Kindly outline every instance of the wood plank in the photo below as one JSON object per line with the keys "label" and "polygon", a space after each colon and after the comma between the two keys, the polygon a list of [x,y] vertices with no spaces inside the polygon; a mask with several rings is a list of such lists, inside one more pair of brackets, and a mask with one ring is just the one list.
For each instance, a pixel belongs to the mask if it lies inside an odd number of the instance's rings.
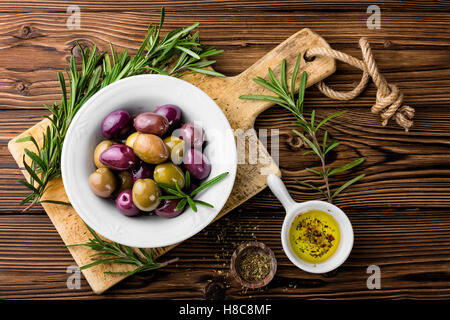
{"label": "wood plank", "polygon": [[[222,110],[227,118],[232,129],[246,130],[253,128],[255,119],[261,112],[270,107],[271,103],[260,101],[239,100],[239,96],[246,93],[245,90],[250,90],[256,93],[268,94],[257,85],[250,80],[271,67],[277,75],[280,71],[280,64],[284,58],[289,65],[286,72],[291,73],[299,51],[315,47],[329,47],[327,43],[315,33],[308,29],[302,29],[284,41],[240,75],[235,77],[212,77],[199,74],[183,76],[183,79],[197,86],[212,98]],[[239,163],[233,188],[227,201],[215,218],[216,220],[258,193],[267,186],[266,176],[270,174],[280,175],[280,170],[258,139],[254,131],[250,132],[257,144],[258,156],[258,162],[254,164],[250,163]],[[85,224],[76,213],[74,208],[48,203],[42,205],[66,244],[81,243],[88,241],[90,234]],[[122,273],[131,271],[130,265],[101,265],[81,270],[95,293],[102,293],[109,288],[127,276]],[[9,141],[8,148],[20,168],[24,163],[24,148],[34,148],[32,143],[16,143],[18,139],[29,136],[34,137],[38,144],[42,144],[42,134],[49,125],[49,119],[45,119]],[[303,61],[298,72],[305,71],[308,75],[306,86],[310,86],[324,79],[335,71],[335,62],[332,58],[321,57],[309,62]],[[59,178],[52,181],[47,192],[43,195],[43,200],[55,200],[69,202],[62,180]],[[70,247],[69,250],[79,266],[85,265],[91,262],[93,252],[85,247]],[[248,145],[237,144],[237,151],[244,159],[248,159]],[[155,256],[160,256],[172,249],[176,244],[164,247],[155,248]],[[122,274],[106,274],[109,269]],[[28,180],[28,173],[23,172]]]}
{"label": "wood plank", "polygon": [[[168,15],[165,31],[180,26],[179,21],[184,21],[183,26],[199,20],[201,24],[200,30],[205,43],[213,44],[226,51],[218,60],[216,69],[229,75],[236,75],[244,70],[284,39],[304,26],[309,26],[327,38],[334,48],[359,56],[357,45],[359,37],[368,36],[374,49],[375,56],[387,78],[399,85],[406,95],[411,104],[424,103],[434,105],[437,101],[450,102],[444,94],[450,86],[450,71],[447,63],[450,59],[448,47],[450,40],[450,14],[422,14],[407,12],[385,14],[382,30],[369,30],[365,28],[365,13],[335,13],[331,19],[316,19],[316,13],[293,12],[284,14],[270,13],[263,16],[245,11],[230,17],[222,13],[210,12],[194,17],[179,13]],[[87,13],[83,15],[83,26],[81,30],[67,30],[65,23],[66,15],[59,13],[26,13],[22,14],[0,14],[0,19],[5,22],[0,25],[0,47],[2,51],[0,58],[0,72],[3,76],[0,80],[0,109],[23,108],[42,108],[42,104],[59,100],[60,96],[56,73],[65,69],[76,41],[89,46],[95,42],[101,50],[107,50],[109,41],[113,43],[121,50],[126,47],[135,49],[143,39],[148,23],[157,19],[157,15],[140,13],[122,13],[111,15],[107,13]],[[348,89],[360,76],[358,70],[339,64],[339,73],[332,78],[332,83],[343,89]],[[398,29],[399,22],[412,27]],[[344,25],[337,32],[334,27],[336,23]],[[368,105],[372,104],[372,99],[361,100]],[[18,66],[16,57],[25,57]],[[28,28],[30,33],[23,37],[23,30]],[[353,101],[346,104],[351,106],[358,102]],[[372,89],[369,96],[375,96]],[[414,61],[413,67],[408,61]]]}
{"label": "wood plank", "polygon": [[[449,1],[413,1],[409,2],[385,1],[380,5],[382,12],[382,30],[368,30],[365,24],[368,16],[364,11],[373,2],[331,1],[211,1],[204,2],[163,1],[168,10],[166,30],[199,21],[203,41],[227,51],[217,59],[216,69],[229,75],[236,75],[247,68],[282,40],[306,25],[321,34],[334,48],[359,56],[357,42],[360,36],[368,36],[379,65],[388,79],[399,85],[406,95],[406,101],[416,108],[415,128],[407,135],[395,128],[380,128],[377,118],[366,109],[373,103],[375,91],[372,85],[361,98],[348,102],[339,102],[324,98],[314,87],[307,90],[306,112],[319,107],[318,117],[322,118],[333,111],[351,107],[351,112],[333,122],[332,135],[344,143],[331,159],[336,166],[344,159],[364,155],[369,159],[362,169],[369,176],[335,200],[349,215],[355,229],[355,248],[346,264],[334,274],[319,276],[303,273],[290,264],[281,249],[279,238],[282,209],[267,189],[258,196],[168,255],[181,258],[180,263],[155,273],[135,276],[113,288],[105,297],[130,298],[206,298],[210,279],[222,286],[224,282],[218,271],[226,272],[231,253],[239,241],[252,239],[251,233],[274,249],[280,265],[277,277],[267,290],[243,293],[236,283],[225,281],[232,287],[226,290],[226,298],[357,298],[449,298],[448,234],[449,148],[450,56],[450,8]],[[6,142],[45,114],[42,104],[60,99],[56,72],[64,70],[76,39],[89,46],[95,41],[105,50],[109,41],[124,47],[136,48],[144,35],[147,24],[158,19],[161,1],[124,1],[109,1],[107,10],[104,2],[83,1],[80,5],[82,12],[82,29],[72,31],[65,28],[67,2],[28,1],[24,3],[0,1],[0,115],[0,270],[0,296],[22,298],[102,298],[93,296],[85,280],[80,291],[66,289],[66,267],[74,263],[41,207],[34,208],[32,214],[18,215],[25,189],[15,181],[21,177],[6,149]],[[279,107],[263,112],[256,122],[256,128],[281,128],[281,167],[285,181],[296,200],[311,200],[318,196],[296,185],[295,178],[316,181],[304,168],[317,165],[313,158],[302,157],[303,149],[293,150],[290,144],[291,117]],[[359,78],[359,71],[338,63],[338,72],[328,81],[342,89],[349,89]],[[365,287],[366,269],[371,263],[382,266],[382,291],[370,291]],[[189,284],[183,277],[191,274]]]}
{"label": "wood plank", "polygon": [[[414,130],[407,135],[395,127],[381,128],[377,117],[367,112],[365,107],[354,108],[345,115],[332,121],[328,127],[333,137],[342,142],[337,153],[330,156],[331,166],[339,166],[346,160],[362,156],[368,159],[358,172],[365,172],[368,176],[357,185],[353,187],[339,197],[339,203],[352,208],[361,204],[382,209],[385,205],[397,207],[437,207],[448,206],[450,202],[448,195],[450,188],[449,180],[450,174],[450,133],[448,124],[450,123],[450,112],[447,107],[435,108],[433,114],[425,108],[418,110]],[[305,171],[305,167],[317,167],[318,163],[313,156],[303,156],[304,149],[292,150],[289,141],[293,136],[292,117],[280,107],[266,110],[257,120],[255,126],[259,129],[280,129],[280,167],[285,181],[292,192],[301,200],[308,200],[316,198],[315,194],[295,183],[296,179],[320,183],[311,173]],[[1,136],[5,144],[0,144],[0,157],[3,168],[0,168],[0,194],[3,201],[0,202],[0,213],[16,212],[24,207],[18,202],[26,195],[27,190],[16,181],[21,178],[21,172],[14,168],[14,161],[7,150],[5,142],[16,134]],[[6,114],[18,131],[24,129],[30,124],[25,116],[19,117],[27,111],[10,110]],[[337,110],[333,108],[321,108],[317,112],[317,120]],[[308,95],[305,105],[305,111],[309,112],[316,107],[316,101],[311,100]],[[34,208],[33,213],[42,212],[41,208]],[[332,180],[332,185],[337,186],[336,180]],[[339,176],[338,181],[346,176]],[[308,88],[307,94],[313,90]],[[269,139],[269,151],[271,146]],[[7,163],[2,159],[8,159]]]}
{"label": "wood plank", "polygon": [[[141,274],[126,280],[106,293],[105,298],[157,298],[198,299],[205,298],[205,289],[211,281],[229,287],[225,291],[226,298],[329,298],[350,299],[355,296],[362,298],[442,298],[450,294],[450,246],[450,216],[448,210],[438,209],[417,210],[413,209],[386,208],[382,211],[368,208],[346,210],[355,230],[355,246],[347,262],[335,272],[325,275],[308,274],[298,269],[288,261],[281,248],[279,233],[284,215],[281,207],[267,189],[252,201],[233,211],[228,216],[209,226],[201,233],[168,253],[164,258],[180,257],[179,262],[155,273]],[[0,297],[19,298],[102,298],[92,294],[84,279],[80,290],[67,290],[66,285],[67,276],[66,268],[74,263],[70,255],[63,246],[59,236],[46,216],[2,215],[0,221]],[[262,240],[272,248],[278,260],[278,273],[267,289],[244,292],[227,274],[232,252],[239,243],[251,239]],[[366,288],[367,267],[373,264],[380,266],[382,274],[382,289],[370,291]],[[266,209],[268,201],[272,207],[271,211]]]}
{"label": "wood plank", "polygon": [[[159,11],[163,5],[169,10],[177,10],[187,12],[198,12],[210,10],[224,11],[237,10],[282,11],[324,11],[328,12],[333,11],[360,11],[365,12],[368,6],[374,4],[369,0],[355,1],[346,1],[334,0],[318,1],[274,0],[266,0],[262,1],[248,0],[241,1],[237,0],[232,0],[183,1],[172,0],[158,1],[144,1],[128,0],[120,1],[115,0],[111,1],[81,1],[76,4],[84,11],[99,11],[103,12],[108,11],[130,11],[153,10]],[[66,12],[68,6],[73,5],[72,1],[35,1],[24,2],[2,1],[0,4],[0,12],[46,11],[51,11]],[[381,8],[387,11],[395,10],[408,11],[432,11],[449,12],[449,1],[432,2],[424,0],[420,0],[408,1],[408,5],[398,1],[389,0],[382,3]]]}

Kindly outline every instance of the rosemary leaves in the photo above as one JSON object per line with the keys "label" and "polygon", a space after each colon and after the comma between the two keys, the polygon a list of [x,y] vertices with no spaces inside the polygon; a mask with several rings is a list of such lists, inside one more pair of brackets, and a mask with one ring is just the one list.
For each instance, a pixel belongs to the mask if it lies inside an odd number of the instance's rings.
{"label": "rosemary leaves", "polygon": [[[273,71],[269,67],[268,72],[269,82],[260,76],[253,79],[259,85],[276,94],[276,96],[264,95],[244,95],[240,96],[241,99],[252,100],[261,100],[274,103],[290,111],[296,118],[296,125],[303,131],[293,130],[293,132],[302,138],[305,143],[312,149],[304,153],[306,154],[313,153],[319,158],[321,169],[319,170],[308,168],[306,170],[322,178],[324,185],[320,187],[302,181],[298,181],[299,184],[315,190],[320,193],[331,203],[333,199],[345,189],[365,176],[365,174],[359,175],[351,179],[332,192],[330,188],[330,184],[329,180],[330,176],[349,170],[359,165],[366,160],[362,157],[337,168],[332,168],[327,165],[326,160],[326,155],[332,150],[341,144],[334,140],[329,141],[329,133],[321,127],[329,121],[347,111],[339,111],[328,116],[318,123],[315,118],[315,110],[312,111],[309,121],[306,118],[303,111],[303,106],[307,76],[306,71],[301,74],[299,90],[297,96],[295,93],[295,86],[300,65],[301,58],[301,54],[299,54],[291,77],[290,90],[288,88],[288,82],[286,72],[286,60],[283,60],[281,67],[281,81],[278,81]],[[322,139],[320,142],[318,133],[321,128],[323,132]]]}
{"label": "rosemary leaves", "polygon": [[191,188],[191,182],[189,171],[186,171],[185,176],[185,187],[183,192],[176,182],[175,187],[167,184],[157,182],[156,185],[165,190],[165,191],[171,195],[164,195],[159,197],[161,200],[166,199],[180,199],[180,200],[175,210],[182,210],[187,204],[192,208],[194,212],[197,212],[197,205],[207,206],[205,207],[213,208],[213,205],[204,201],[193,199],[199,192],[219,182],[225,178],[230,173],[225,172],[205,182],[198,187],[193,190],[189,192]]}
{"label": "rosemary leaves", "polygon": [[200,24],[196,23],[186,28],[173,30],[161,38],[161,30],[164,22],[165,12],[162,7],[159,25],[150,25],[146,37],[134,56],[128,55],[128,49],[118,55],[111,44],[110,54],[98,52],[95,44],[91,50],[81,48],[81,65],[77,65],[75,58],[71,56],[69,69],[66,76],[68,83],[69,93],[66,88],[66,80],[62,72],[58,72],[58,79],[60,84],[62,95],[61,101],[45,106],[51,113],[47,118],[51,121],[43,135],[43,142],[41,147],[32,136],[20,139],[15,142],[32,141],[36,150],[25,149],[24,161],[24,168],[30,176],[30,181],[20,180],[20,182],[32,192],[21,201],[25,204],[30,203],[24,210],[25,211],[37,203],[44,202],[69,205],[69,203],[53,200],[40,200],[48,188],[50,182],[61,175],[61,160],[62,146],[69,126],[73,118],[86,101],[99,90],[116,81],[128,77],[145,73],[156,73],[178,77],[190,73],[201,73],[214,76],[223,76],[222,74],[205,68],[211,65],[216,61],[207,59],[223,52],[212,47],[208,48],[200,43],[198,31],[191,36],[191,32]]}
{"label": "rosemary leaves", "polygon": [[104,240],[99,237],[96,232],[86,225],[88,229],[93,237],[89,241],[85,243],[68,245],[67,247],[72,247],[81,246],[88,247],[97,252],[91,255],[93,262],[80,267],[80,270],[82,270],[90,268],[100,264],[123,264],[134,265],[136,268],[128,272],[115,272],[109,271],[103,273],[107,274],[125,274],[130,275],[146,271],[154,270],[166,266],[171,263],[178,261],[178,258],[172,259],[161,263],[156,262],[153,249],[146,249],[138,248],[139,254],[133,251],[133,249],[127,246],[121,245],[117,243]]}

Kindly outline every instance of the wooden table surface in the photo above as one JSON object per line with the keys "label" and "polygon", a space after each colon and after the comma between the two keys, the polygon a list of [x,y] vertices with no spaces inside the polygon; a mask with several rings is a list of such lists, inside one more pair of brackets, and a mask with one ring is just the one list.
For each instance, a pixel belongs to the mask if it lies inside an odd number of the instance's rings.
{"label": "wooden table surface", "polygon": [[[172,298],[309,298],[314,299],[395,298],[442,299],[450,296],[450,1],[381,1],[381,29],[367,29],[367,8],[373,1],[345,1],[337,0],[313,1],[130,1],[43,1],[0,1],[0,298],[33,299]],[[166,30],[199,21],[203,42],[225,50],[217,59],[216,69],[228,75],[236,75],[300,28],[308,27],[323,36],[333,48],[361,57],[357,44],[361,36],[368,37],[380,68],[388,80],[397,84],[404,93],[408,104],[416,108],[415,127],[407,134],[395,125],[381,127],[378,117],[370,113],[376,90],[372,84],[356,101],[340,102],[326,98],[315,88],[307,89],[305,111],[317,110],[317,119],[337,110],[348,109],[349,113],[332,121],[328,127],[331,134],[343,143],[330,158],[332,166],[347,160],[363,156],[368,160],[355,173],[366,173],[366,177],[337,198],[335,203],[347,213],[354,227],[355,243],[350,257],[337,271],[324,275],[307,274],[292,265],[282,251],[280,237],[283,209],[268,189],[167,254],[165,258],[180,257],[180,262],[156,272],[138,275],[127,279],[101,296],[94,295],[83,278],[80,289],[67,290],[67,267],[75,263],[42,208],[37,206],[24,215],[20,201],[28,192],[17,181],[22,176],[7,149],[7,141],[49,114],[41,105],[61,99],[56,73],[65,69],[76,40],[91,47],[94,42],[103,50],[107,50],[109,41],[120,48],[136,49],[146,33],[148,23],[157,21],[162,4],[166,7]],[[296,184],[295,179],[319,182],[304,168],[319,166],[314,156],[302,156],[304,149],[292,148],[292,117],[281,108],[275,107],[263,113],[256,122],[256,128],[280,128],[280,168],[289,190],[297,201],[318,199],[316,194]],[[273,249],[278,260],[278,273],[273,281],[265,290],[245,291],[227,277],[231,254],[240,242],[253,239],[261,240]],[[348,66],[338,63],[338,70],[329,81],[341,89],[348,89],[360,80],[360,72]],[[66,28],[67,7],[72,4],[80,5],[81,13],[81,30],[70,30]],[[381,269],[381,290],[369,290],[366,285],[368,265],[378,265]],[[333,180],[332,185],[337,186],[339,181]]]}

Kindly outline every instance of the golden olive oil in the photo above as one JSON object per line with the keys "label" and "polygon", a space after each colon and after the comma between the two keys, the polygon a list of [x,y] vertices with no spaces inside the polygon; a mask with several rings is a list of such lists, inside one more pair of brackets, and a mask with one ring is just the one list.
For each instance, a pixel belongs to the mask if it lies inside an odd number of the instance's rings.
{"label": "golden olive oil", "polygon": [[333,255],[339,245],[340,239],[340,232],[338,224],[334,218],[329,214],[320,210],[311,210],[298,215],[294,220],[291,225],[289,233],[289,238],[291,247],[297,256],[303,260],[310,263],[320,263],[325,261]]}

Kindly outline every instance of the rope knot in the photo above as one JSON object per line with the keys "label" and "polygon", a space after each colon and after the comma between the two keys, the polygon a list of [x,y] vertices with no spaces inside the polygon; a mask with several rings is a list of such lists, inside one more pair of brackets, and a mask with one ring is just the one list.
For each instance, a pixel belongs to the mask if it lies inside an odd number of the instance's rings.
{"label": "rope knot", "polygon": [[384,91],[380,90],[377,91],[376,99],[376,103],[371,107],[371,112],[375,114],[380,114],[382,121],[382,125],[386,126],[390,118],[394,117],[398,125],[402,127],[408,132],[410,128],[413,124],[412,118],[414,117],[414,109],[406,105],[402,106],[403,100],[403,94],[399,90],[397,86],[390,84],[388,84],[390,91],[389,95],[384,95]]}
{"label": "rope knot", "polygon": [[371,112],[375,114],[379,114],[382,120],[382,125],[386,126],[391,118],[395,119],[398,125],[405,129],[407,133],[412,126],[415,109],[409,106],[403,105],[403,95],[396,85],[390,84],[385,79],[380,73],[372,53],[367,38],[360,38],[359,44],[362,51],[363,61],[360,60],[341,52],[328,48],[322,47],[309,49],[306,53],[306,57],[319,56],[325,56],[333,58],[349,64],[363,71],[363,75],[361,81],[353,90],[346,92],[335,91],[329,87],[322,81],[317,84],[318,89],[327,96],[334,99],[343,100],[350,100],[360,95],[366,87],[370,76],[377,87],[376,102],[371,108]]}

